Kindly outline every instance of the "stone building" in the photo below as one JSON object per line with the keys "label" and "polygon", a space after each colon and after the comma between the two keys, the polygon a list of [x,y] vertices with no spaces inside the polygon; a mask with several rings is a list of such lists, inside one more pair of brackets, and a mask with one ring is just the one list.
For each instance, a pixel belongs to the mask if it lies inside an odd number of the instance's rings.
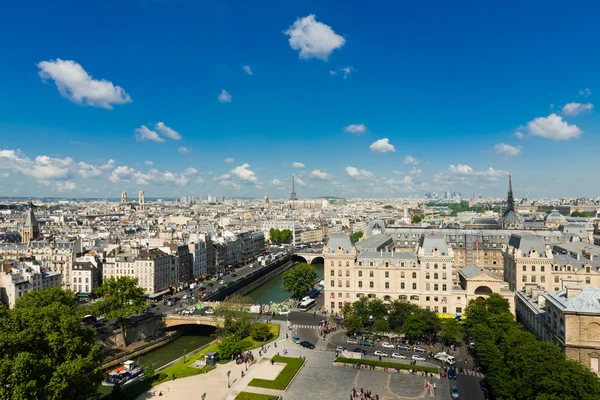
{"label": "stone building", "polygon": [[27,214],[26,220],[21,230],[21,235],[22,243],[25,244],[29,243],[32,240],[38,239],[40,235],[39,228],[39,224],[34,214],[33,205],[30,204]]}
{"label": "stone building", "polygon": [[13,262],[3,264],[0,273],[0,298],[3,303],[10,308],[14,307],[15,301],[28,291],[61,287],[61,273],[50,271],[35,262]]}
{"label": "stone building", "polygon": [[558,345],[568,359],[575,361],[591,369],[595,374],[600,374],[600,287],[568,286],[559,291],[543,293],[541,289],[529,286],[524,290],[516,292],[516,314],[519,321],[540,340],[551,342]]}

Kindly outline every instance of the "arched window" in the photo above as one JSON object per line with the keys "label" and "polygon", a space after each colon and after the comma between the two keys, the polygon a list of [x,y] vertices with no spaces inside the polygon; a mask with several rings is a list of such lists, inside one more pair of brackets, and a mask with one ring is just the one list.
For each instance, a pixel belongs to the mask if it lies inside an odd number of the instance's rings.
{"label": "arched window", "polygon": [[358,265],[361,266],[363,266],[363,262],[361,261],[359,261]]}
{"label": "arched window", "polygon": [[434,273],[434,278],[436,281],[439,277],[438,273]]}
{"label": "arched window", "polygon": [[369,266],[373,266],[374,265],[373,261],[370,261],[369,264]]}
{"label": "arched window", "polygon": [[410,300],[417,300],[417,301],[419,300],[419,296],[415,295],[414,295],[410,297]]}
{"label": "arched window", "polygon": [[428,273],[426,273],[426,279],[430,279],[430,274]]}
{"label": "arched window", "polygon": [[536,268],[534,264],[531,268],[531,271],[534,272],[536,271]]}
{"label": "arched window", "polygon": [[445,273],[442,274],[442,278],[443,280],[447,279],[447,274]]}
{"label": "arched window", "polygon": [[545,272],[545,266],[542,265],[540,268],[541,273],[542,272]]}
{"label": "arched window", "polygon": [[531,278],[531,282],[534,283],[536,283],[536,277],[534,274]]}
{"label": "arched window", "polygon": [[524,264],[522,267],[522,271],[525,271],[523,272],[527,271],[527,268]]}
{"label": "arched window", "polygon": [[384,297],[384,301],[390,301],[391,299],[392,298],[388,295],[387,295],[385,296]]}
{"label": "arched window", "polygon": [[545,283],[545,276],[541,276],[540,278],[540,282],[543,283]]}
{"label": "arched window", "polygon": [[439,285],[438,284],[434,284],[434,291],[440,290],[439,289]]}
{"label": "arched window", "polygon": [[428,263],[426,263],[426,269],[429,269],[430,268],[430,264]]}
{"label": "arched window", "polygon": [[389,263],[387,260],[385,263],[385,267],[389,267]]}
{"label": "arched window", "polygon": [[400,266],[403,267],[405,266],[405,263],[403,262],[401,262]]}
{"label": "arched window", "polygon": [[436,263],[434,263],[434,269],[438,269],[438,264]]}
{"label": "arched window", "polygon": [[399,300],[401,301],[405,301],[407,300],[407,296],[403,295],[399,295]]}
{"label": "arched window", "polygon": [[444,262],[442,265],[442,269],[446,270],[444,269],[446,269],[446,265]]}
{"label": "arched window", "polygon": [[447,285],[445,284],[442,285],[442,290],[445,291],[447,290]]}

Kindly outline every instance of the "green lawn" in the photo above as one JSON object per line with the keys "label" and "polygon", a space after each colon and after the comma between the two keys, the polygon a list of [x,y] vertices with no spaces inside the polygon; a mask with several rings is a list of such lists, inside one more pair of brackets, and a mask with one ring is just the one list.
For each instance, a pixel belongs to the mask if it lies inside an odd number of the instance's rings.
{"label": "green lawn", "polygon": [[255,378],[250,381],[248,385],[251,386],[279,390],[285,390],[302,366],[305,361],[301,358],[294,358],[279,356],[274,356],[272,359],[276,362],[286,363],[286,365],[276,378],[273,380],[259,379]]}
{"label": "green lawn", "polygon": [[398,369],[418,371],[426,371],[430,373],[438,373],[438,368],[436,367],[415,366],[407,364],[396,363],[392,362],[372,360],[358,359],[351,359],[349,358],[337,357],[336,362],[351,364],[369,365],[373,365],[381,367],[387,367],[391,369]]}
{"label": "green lawn", "polygon": [[240,392],[235,398],[235,400],[277,400],[281,397],[275,396],[262,394],[247,392]]}

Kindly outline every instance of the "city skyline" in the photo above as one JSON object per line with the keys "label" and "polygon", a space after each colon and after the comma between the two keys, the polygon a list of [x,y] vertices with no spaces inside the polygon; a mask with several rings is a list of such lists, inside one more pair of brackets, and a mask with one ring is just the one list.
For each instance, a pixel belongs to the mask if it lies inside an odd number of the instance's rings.
{"label": "city skyline", "polygon": [[240,3],[169,1],[106,2],[87,4],[73,3],[68,15],[42,2],[36,7],[13,3],[0,18],[0,33],[7,38],[3,51],[12,57],[0,66],[1,106],[0,184],[4,196],[118,198],[123,190],[132,194],[144,189],[148,197],[215,196],[289,198],[293,175],[298,199],[325,196],[373,198],[422,197],[428,192],[454,192],[504,198],[510,171],[512,175],[516,198],[595,197],[600,179],[585,162],[596,155],[594,135],[600,123],[594,104],[600,58],[588,38],[598,36],[600,29],[593,19],[600,6],[593,4],[566,8],[519,3],[519,13],[486,5],[437,4],[435,12],[420,4],[391,4],[385,13],[377,6],[351,1],[344,9],[315,1],[287,4],[268,2],[262,8]]}

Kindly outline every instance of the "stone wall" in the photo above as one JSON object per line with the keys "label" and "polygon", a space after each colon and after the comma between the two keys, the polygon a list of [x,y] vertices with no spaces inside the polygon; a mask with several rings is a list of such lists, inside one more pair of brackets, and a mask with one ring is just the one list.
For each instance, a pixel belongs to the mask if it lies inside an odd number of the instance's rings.
{"label": "stone wall", "polygon": [[161,317],[160,315],[156,315],[149,318],[127,325],[126,330],[126,339],[127,343],[123,343],[122,333],[120,328],[104,333],[99,334],[96,338],[102,345],[104,349],[108,351],[125,347],[135,342],[144,342],[148,343],[163,336],[163,329]]}

